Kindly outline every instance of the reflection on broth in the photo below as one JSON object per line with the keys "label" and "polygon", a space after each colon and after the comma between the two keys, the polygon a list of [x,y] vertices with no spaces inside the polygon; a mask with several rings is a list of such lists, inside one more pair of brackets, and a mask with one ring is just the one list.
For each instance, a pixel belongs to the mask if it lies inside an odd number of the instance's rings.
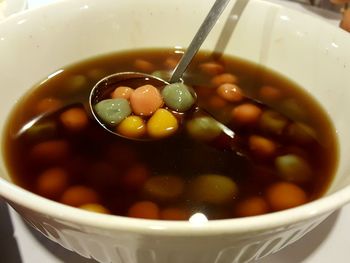
{"label": "reflection on broth", "polygon": [[[331,181],[337,161],[337,149],[335,133],[327,115],[314,100],[291,81],[267,69],[236,58],[225,56],[215,59],[208,53],[199,53],[184,76],[184,82],[198,93],[198,105],[205,109],[236,133],[233,139],[225,136],[210,117],[197,114],[185,114],[164,106],[151,116],[135,115],[132,121],[125,115],[115,128],[130,134],[137,134],[139,127],[158,134],[166,134],[169,124],[177,130],[166,138],[153,141],[134,141],[118,137],[104,130],[93,118],[89,110],[88,101],[90,90],[99,80],[107,75],[124,71],[139,71],[167,78],[179,59],[179,55],[171,49],[153,49],[123,52],[95,58],[67,67],[30,90],[14,108],[6,127],[4,151],[7,165],[15,183],[35,193],[65,204],[95,212],[142,218],[173,220],[189,220],[192,216],[205,215],[208,220],[258,215],[291,208],[318,198],[324,193]],[[120,88],[111,94],[111,98],[122,98],[129,104],[130,87]],[[152,119],[161,110],[156,120]]]}

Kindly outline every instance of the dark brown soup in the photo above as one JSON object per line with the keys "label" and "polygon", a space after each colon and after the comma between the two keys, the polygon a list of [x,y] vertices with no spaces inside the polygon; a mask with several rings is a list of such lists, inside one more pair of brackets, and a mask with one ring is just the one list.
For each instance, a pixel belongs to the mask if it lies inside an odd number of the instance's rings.
{"label": "dark brown soup", "polygon": [[[7,165],[15,183],[35,193],[65,204],[96,212],[135,217],[172,220],[187,220],[199,212],[209,219],[231,218],[263,214],[295,207],[320,197],[330,184],[337,162],[337,146],[335,133],[328,117],[315,100],[293,82],[265,68],[233,57],[217,56],[207,53],[198,54],[184,77],[184,82],[195,89],[198,95],[198,104],[235,132],[233,140],[219,131],[210,118],[196,113],[181,114],[169,109],[160,118],[160,124],[155,129],[166,130],[163,124],[175,123],[176,132],[165,138],[153,141],[136,141],[120,138],[103,129],[92,117],[88,103],[89,92],[98,80],[109,74],[124,71],[137,71],[166,76],[173,69],[182,54],[172,49],[154,49],[123,52],[84,61],[57,71],[27,93],[15,107],[6,127],[4,151]],[[133,121],[124,126],[128,133],[137,126]],[[148,118],[141,118],[141,122],[148,122]],[[118,96],[125,96],[122,91]]]}

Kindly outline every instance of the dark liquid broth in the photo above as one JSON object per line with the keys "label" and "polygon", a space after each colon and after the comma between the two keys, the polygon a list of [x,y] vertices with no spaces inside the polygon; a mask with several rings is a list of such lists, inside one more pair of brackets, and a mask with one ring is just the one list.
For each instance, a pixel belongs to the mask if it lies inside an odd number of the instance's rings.
{"label": "dark liquid broth", "polygon": [[[198,104],[236,132],[235,147],[224,136],[205,144],[188,136],[181,124],[177,134],[163,140],[142,142],[127,140],[108,133],[93,120],[88,104],[90,90],[103,76],[124,71],[141,71],[134,66],[134,61],[140,58],[152,62],[155,70],[167,70],[164,61],[169,57],[179,59],[179,55],[172,50],[158,49],[124,52],[95,58],[67,67],[60,73],[44,81],[29,91],[15,107],[7,123],[3,150],[8,169],[15,183],[38,194],[37,185],[38,176],[47,169],[54,167],[63,168],[69,175],[69,185],[82,185],[90,187],[97,191],[100,203],[113,214],[128,216],[128,210],[132,204],[140,200],[149,200],[156,203],[160,208],[177,207],[186,210],[189,215],[200,212],[204,214],[210,219],[232,218],[238,216],[234,209],[241,201],[254,196],[265,198],[266,189],[274,183],[282,180],[274,168],[274,157],[295,152],[307,160],[313,171],[312,180],[298,184],[306,194],[308,202],[321,196],[330,184],[333,176],[337,161],[337,147],[335,133],[328,117],[318,103],[293,82],[263,67],[232,57],[221,57],[215,60],[225,66],[225,71],[238,76],[238,84],[246,96],[244,101],[256,104],[263,110],[272,109],[280,112],[288,117],[289,122],[295,121],[305,123],[315,131],[317,138],[310,143],[296,143],[283,134],[271,134],[261,130],[255,125],[240,125],[232,121],[232,108],[242,103],[224,103],[219,107],[214,107],[211,99],[217,96],[216,89],[210,84],[212,77],[199,69],[201,63],[214,60],[209,53],[199,53],[184,76],[185,83],[193,87],[198,92]],[[186,187],[183,194],[175,199],[167,200],[160,200],[146,194],[142,190],[126,186],[122,183],[126,173],[136,166],[146,167],[151,176],[166,175],[175,175],[184,179]],[[239,192],[228,202],[218,205],[191,199],[191,184],[193,178],[202,174],[220,174],[233,179],[237,186]],[[80,132],[68,132],[58,120],[60,113],[76,104],[85,109],[89,118],[89,125]],[[50,140],[63,140],[68,142],[69,148],[67,155],[57,160],[36,160],[32,155],[32,150],[35,145]],[[260,158],[249,151],[248,139],[252,133],[268,137],[279,144],[272,158]],[[43,125],[40,131],[29,131],[22,127],[39,115],[35,110],[41,99],[52,97],[63,102],[58,109],[45,115],[38,123]],[[283,92],[283,98],[278,100],[264,100],[260,93],[260,88],[265,85],[277,87]],[[244,158],[231,148],[243,151],[249,158]],[[269,204],[266,212],[274,212]],[[50,199],[60,201],[60,195]]]}

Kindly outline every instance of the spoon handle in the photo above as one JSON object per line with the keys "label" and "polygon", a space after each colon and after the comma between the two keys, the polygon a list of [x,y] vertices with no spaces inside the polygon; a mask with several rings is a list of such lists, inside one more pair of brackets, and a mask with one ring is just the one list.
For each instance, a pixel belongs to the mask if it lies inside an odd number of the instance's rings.
{"label": "spoon handle", "polygon": [[179,62],[176,67],[169,82],[172,83],[179,82],[184,72],[195,55],[198,51],[202,44],[213,27],[230,0],[216,0],[214,4],[203,22],[189,46],[187,50],[184,54]]}

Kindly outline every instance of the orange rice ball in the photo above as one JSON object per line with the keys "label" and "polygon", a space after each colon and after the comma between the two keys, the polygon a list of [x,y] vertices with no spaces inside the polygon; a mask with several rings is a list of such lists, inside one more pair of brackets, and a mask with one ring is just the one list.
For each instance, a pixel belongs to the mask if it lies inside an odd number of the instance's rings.
{"label": "orange rice ball", "polygon": [[206,63],[201,63],[199,66],[200,70],[205,73],[212,76],[217,75],[223,73],[225,69],[224,66],[216,62],[204,62]]}
{"label": "orange rice ball", "polygon": [[36,112],[37,114],[44,113],[57,110],[59,108],[62,106],[62,102],[58,99],[49,97],[48,98],[44,98],[39,101],[36,105]]}
{"label": "orange rice ball", "polygon": [[142,72],[149,73],[153,72],[155,70],[155,66],[150,62],[144,59],[136,59],[134,63],[135,68]]}
{"label": "orange rice ball", "polygon": [[244,98],[242,90],[236,85],[231,83],[227,83],[220,85],[217,89],[217,94],[222,98],[230,102],[237,102],[241,101]]}
{"label": "orange rice ball", "polygon": [[303,204],[307,202],[308,200],[307,196],[304,190],[300,187],[295,184],[286,182],[279,182],[273,184],[267,189],[266,193],[266,197],[269,203],[271,208],[275,211],[283,210],[295,207]]}
{"label": "orange rice ball", "polygon": [[144,185],[148,178],[150,177],[151,173],[150,171],[145,165],[141,164],[137,164],[128,169],[122,178],[122,182],[124,186],[125,186],[129,189],[141,189]]}
{"label": "orange rice ball", "polygon": [[239,105],[232,110],[233,121],[239,124],[245,125],[249,124],[249,125],[257,123],[262,113],[262,110],[257,106],[253,104],[249,103]]}
{"label": "orange rice ball", "polygon": [[69,181],[67,172],[61,168],[55,167],[56,168],[51,168],[41,173],[37,180],[36,187],[37,190],[40,195],[50,198],[54,199],[59,197],[64,191],[68,186],[68,181]]}
{"label": "orange rice ball", "polygon": [[129,208],[127,216],[137,218],[152,219],[159,219],[160,217],[160,210],[157,204],[150,201],[140,201],[135,203]]}
{"label": "orange rice ball", "polygon": [[73,186],[67,189],[63,194],[60,200],[60,202],[71,206],[78,207],[90,203],[98,203],[99,199],[99,197],[97,193],[91,188],[86,186],[78,185],[77,186]]}
{"label": "orange rice ball", "polygon": [[242,217],[259,215],[267,213],[269,211],[269,207],[267,202],[266,202],[264,198],[257,196],[253,196],[239,202],[236,207],[235,212],[236,215]]}
{"label": "orange rice ball", "polygon": [[59,161],[69,156],[69,145],[67,141],[63,140],[51,140],[49,141],[45,141],[34,145],[30,152],[30,156],[33,160],[42,162],[42,161],[46,162],[50,162]]}
{"label": "orange rice ball", "polygon": [[276,153],[277,146],[275,142],[267,138],[257,135],[251,135],[249,138],[249,147],[252,152],[256,155],[262,157],[267,157],[271,156]]}
{"label": "orange rice ball", "polygon": [[88,126],[89,120],[87,114],[84,109],[77,107],[66,110],[60,115],[60,120],[63,125],[66,129],[74,132],[82,130]]}

